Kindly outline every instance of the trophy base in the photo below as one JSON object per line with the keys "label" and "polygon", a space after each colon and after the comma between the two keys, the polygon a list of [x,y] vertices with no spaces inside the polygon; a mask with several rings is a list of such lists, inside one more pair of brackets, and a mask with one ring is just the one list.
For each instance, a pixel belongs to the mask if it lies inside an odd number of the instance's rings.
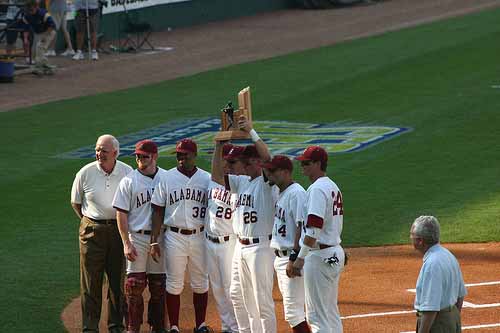
{"label": "trophy base", "polygon": [[249,134],[249,133],[246,132],[241,130],[234,130],[232,131],[221,131],[217,133],[215,137],[215,141],[225,141],[234,140],[249,139],[251,138]]}

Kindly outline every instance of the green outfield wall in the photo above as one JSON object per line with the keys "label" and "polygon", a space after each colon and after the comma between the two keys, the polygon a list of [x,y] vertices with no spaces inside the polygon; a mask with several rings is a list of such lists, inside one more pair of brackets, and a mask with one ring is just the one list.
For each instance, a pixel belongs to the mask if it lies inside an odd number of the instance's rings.
{"label": "green outfield wall", "polygon": [[[153,31],[161,31],[170,28],[175,28],[184,27],[234,18],[254,15],[260,13],[295,7],[297,2],[294,0],[192,0],[148,7],[127,11],[136,20],[150,23],[153,27]],[[125,25],[125,12],[121,12],[102,15],[100,30],[103,36],[104,40],[111,40],[123,37],[122,31]],[[62,47],[62,36],[58,36],[58,46]],[[72,30],[72,22],[70,22],[70,27]]]}

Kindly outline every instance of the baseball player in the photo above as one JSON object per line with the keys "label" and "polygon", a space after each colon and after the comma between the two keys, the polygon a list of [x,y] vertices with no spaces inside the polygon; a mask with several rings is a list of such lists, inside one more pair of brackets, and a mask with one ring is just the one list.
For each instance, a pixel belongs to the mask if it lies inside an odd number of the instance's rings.
{"label": "baseball player", "polygon": [[[158,151],[157,145],[151,140],[138,141],[135,147],[136,162],[138,167],[121,180],[113,201],[113,206],[117,211],[116,215],[118,223],[118,227],[123,244],[123,251],[127,261],[127,277],[125,287],[125,292],[127,303],[127,313],[126,320],[128,332],[133,333],[139,333],[142,322],[144,307],[142,293],[148,284],[150,295],[148,317],[152,332],[165,332],[164,322],[165,318],[165,281],[166,277],[164,260],[155,261],[150,255],[150,246],[160,246],[160,244],[150,244],[152,225],[151,217],[152,213],[150,204],[154,189],[163,175],[167,171],[157,167]],[[161,237],[158,242],[162,243]]]}
{"label": "baseball player", "polygon": [[244,303],[248,313],[252,332],[273,332],[277,331],[274,303],[272,296],[273,282],[273,263],[275,255],[270,247],[270,243],[273,224],[274,207],[277,197],[277,188],[270,184],[262,174],[261,159],[265,161],[270,160],[270,156],[267,146],[253,129],[251,123],[245,117],[241,117],[238,122],[239,128],[250,133],[255,145],[246,146],[240,157],[235,157],[229,152],[230,159],[235,158],[239,159],[240,163],[244,163],[247,176],[241,175],[228,175],[224,176],[221,161],[216,165],[212,176],[215,181],[220,182],[225,179],[226,188],[237,194],[235,217],[235,221],[238,238],[238,248],[235,252],[239,252],[239,279],[241,284]]}
{"label": "baseball player", "polygon": [[[157,243],[162,223],[166,226],[164,251],[166,259],[167,280],[166,287],[166,295],[167,309],[171,327],[170,332],[177,333],[179,324],[180,296],[183,289],[186,267],[189,271],[191,287],[193,291],[193,301],[195,312],[196,325],[194,331],[195,333],[208,332],[209,328],[205,325],[205,318],[208,299],[208,277],[206,263],[206,251],[204,237],[204,223],[207,212],[207,193],[210,181],[210,173],[196,167],[197,144],[191,139],[182,139],[176,144],[177,167],[167,171],[155,188],[151,203],[154,210],[153,215],[153,234],[151,238],[152,244]],[[155,246],[151,248],[153,258],[158,258],[161,250]]]}
{"label": "baseball player", "polygon": [[301,235],[301,231],[304,220],[303,206],[306,199],[306,193],[303,187],[299,184],[294,182],[292,178],[293,166],[292,162],[287,156],[281,155],[275,155],[271,161],[267,162],[262,165],[266,170],[266,174],[271,182],[277,185],[280,191],[278,200],[275,206],[274,225],[272,235],[271,246],[274,250],[276,257],[274,261],[274,267],[277,275],[278,285],[282,294],[285,315],[285,319],[292,328],[294,333],[310,333],[306,320],[304,305],[305,307],[304,281],[302,276],[293,277],[292,267],[299,251],[299,242]]}
{"label": "baseball player", "polygon": [[[307,216],[305,235],[301,249],[293,265],[296,270],[304,269],[305,296],[306,302],[306,316],[313,332],[342,332],[342,325],[337,303],[338,299],[338,288],[340,275],[344,267],[345,259],[344,249],[340,246],[343,223],[343,208],[342,193],[338,187],[326,174],[328,155],[324,149],[318,146],[310,146],[301,155],[295,158],[301,162],[303,174],[309,178],[312,183],[308,188],[305,209]],[[294,275],[301,274],[295,270]]]}
{"label": "baseball player", "polygon": [[[235,195],[226,189],[225,186],[217,183],[211,180],[208,191],[208,212],[205,224],[207,255],[207,261],[208,273],[211,286],[221,320],[222,332],[238,332],[238,328],[230,295],[231,273],[231,267],[236,237],[233,228],[232,218],[234,209],[235,199]],[[233,145],[229,144],[225,144],[222,149],[222,155],[226,157]],[[229,172],[227,163],[224,167],[225,175]]]}

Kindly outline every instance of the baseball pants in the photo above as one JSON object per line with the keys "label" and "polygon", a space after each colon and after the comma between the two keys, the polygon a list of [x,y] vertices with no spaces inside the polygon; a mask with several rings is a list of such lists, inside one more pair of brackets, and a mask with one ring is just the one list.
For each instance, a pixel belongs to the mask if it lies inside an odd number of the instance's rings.
{"label": "baseball pants", "polygon": [[236,237],[233,234],[228,241],[220,243],[216,243],[206,238],[207,260],[208,274],[213,295],[215,299],[217,307],[221,320],[221,325],[222,331],[227,331],[238,332],[238,328],[230,295],[231,277],[231,268]]}
{"label": "baseball pants", "polygon": [[258,324],[252,322],[259,321],[262,326],[262,332],[267,333],[273,333],[277,331],[277,326],[275,313],[274,302],[272,295],[274,278],[274,273],[273,264],[275,256],[274,252],[270,247],[270,241],[266,239],[261,239],[261,242],[249,245],[245,245],[241,247],[239,271],[242,288],[244,304],[249,314],[252,332],[257,332],[252,329]]}
{"label": "baseball pants", "polygon": [[306,319],[305,310],[305,301],[304,280],[303,276],[290,278],[286,274],[286,268],[289,261],[289,257],[285,256],[283,257],[276,257],[274,261],[274,266],[277,276],[278,285],[283,298],[284,311],[285,315],[285,320],[289,323],[291,327],[295,327]]}
{"label": "baseball pants", "polygon": [[[135,248],[138,254],[134,262],[127,260],[127,273],[140,273],[145,272],[149,274],[165,274],[165,253],[161,253],[161,256],[158,263],[154,261],[150,254],[150,236],[137,233],[133,232],[130,232],[129,235],[131,242]],[[159,238],[160,245],[163,249],[163,239]]]}
{"label": "baseball pants", "polygon": [[185,235],[168,230],[165,233],[165,250],[167,278],[166,290],[169,294],[176,295],[181,295],[184,285],[184,278],[187,267],[189,271],[191,287],[194,293],[202,294],[207,292],[209,288],[208,276],[207,272],[206,259],[205,235],[201,231],[191,235]]}
{"label": "baseball pants", "polygon": [[[250,327],[249,314],[246,309],[245,305],[243,301],[243,296],[241,283],[239,271],[239,267],[241,258],[241,244],[236,240],[231,267],[231,276],[230,295],[236,319],[238,325],[238,329],[240,333],[248,333],[252,332]],[[260,326],[260,322],[256,321],[254,322],[259,324],[256,329],[252,330],[257,333]]]}
{"label": "baseball pants", "polygon": [[[336,246],[320,250],[311,251],[305,259],[304,270],[305,295],[307,320],[313,333],[341,333],[343,330],[338,307],[338,290],[340,275],[344,266],[344,252],[341,246]],[[327,258],[337,258],[336,263],[332,264],[324,263]]]}

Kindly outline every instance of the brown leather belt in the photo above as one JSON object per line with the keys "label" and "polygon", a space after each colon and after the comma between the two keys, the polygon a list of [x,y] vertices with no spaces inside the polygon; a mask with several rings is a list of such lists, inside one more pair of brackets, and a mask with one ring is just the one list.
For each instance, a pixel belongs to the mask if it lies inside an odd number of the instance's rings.
{"label": "brown leather belt", "polygon": [[110,225],[116,225],[117,221],[116,219],[102,219],[104,220],[97,219],[93,219],[86,216],[85,216],[87,219],[97,224]]}
{"label": "brown leather belt", "polygon": [[320,250],[328,248],[333,247],[333,245],[321,244],[319,244],[319,249],[322,249]]}
{"label": "brown leather belt", "polygon": [[[255,244],[260,242],[260,239],[258,237],[254,238],[240,238],[238,235],[239,242],[244,245],[246,245]],[[269,234],[268,239],[271,240],[272,236],[271,234],[270,236]]]}
{"label": "brown leather belt", "polygon": [[198,233],[196,232],[201,232],[204,230],[204,226],[200,227],[198,231],[198,229],[183,229],[176,227],[172,226],[168,226],[171,231],[185,235],[192,235]]}
{"label": "brown leather belt", "polygon": [[277,250],[277,248],[274,252],[276,256],[281,258],[282,257],[288,257],[291,251],[287,250]]}
{"label": "brown leather belt", "polygon": [[206,238],[211,241],[215,243],[223,243],[229,241],[230,237],[231,236],[211,236],[207,234],[206,233]]}

